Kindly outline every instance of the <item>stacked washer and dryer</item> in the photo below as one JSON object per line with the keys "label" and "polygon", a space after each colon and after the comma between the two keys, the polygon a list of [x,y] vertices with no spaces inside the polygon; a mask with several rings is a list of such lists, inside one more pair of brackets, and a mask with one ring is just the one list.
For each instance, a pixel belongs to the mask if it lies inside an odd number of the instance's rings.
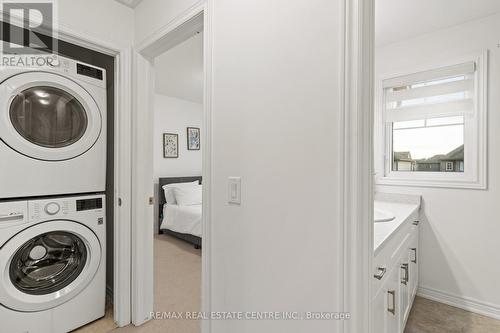
{"label": "stacked washer and dryer", "polygon": [[40,68],[2,67],[0,71],[0,331],[12,333],[52,333],[67,332],[103,316],[105,312],[105,283],[106,259],[105,229],[106,145],[106,73],[104,69],[58,56],[58,65]]}

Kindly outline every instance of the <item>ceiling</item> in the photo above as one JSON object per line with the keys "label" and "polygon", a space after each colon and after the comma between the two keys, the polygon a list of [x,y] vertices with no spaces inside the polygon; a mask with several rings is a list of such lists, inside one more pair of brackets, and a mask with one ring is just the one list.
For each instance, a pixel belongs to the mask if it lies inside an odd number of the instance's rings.
{"label": "ceiling", "polygon": [[380,46],[407,39],[484,17],[500,11],[500,0],[375,0],[375,45]]}
{"label": "ceiling", "polygon": [[166,52],[155,59],[155,92],[161,94],[198,103],[202,103],[203,97],[203,33],[199,33]]}
{"label": "ceiling", "polygon": [[142,0],[115,0],[131,8],[135,8]]}

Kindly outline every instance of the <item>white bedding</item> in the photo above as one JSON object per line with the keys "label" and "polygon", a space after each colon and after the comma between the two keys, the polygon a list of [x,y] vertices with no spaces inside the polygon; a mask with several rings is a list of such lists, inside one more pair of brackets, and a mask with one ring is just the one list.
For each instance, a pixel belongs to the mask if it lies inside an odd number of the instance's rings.
{"label": "white bedding", "polygon": [[200,237],[202,236],[202,227],[201,223],[202,217],[202,204],[197,205],[181,206],[174,204],[165,203],[163,207],[163,220],[159,229],[168,229],[176,232],[194,235]]}

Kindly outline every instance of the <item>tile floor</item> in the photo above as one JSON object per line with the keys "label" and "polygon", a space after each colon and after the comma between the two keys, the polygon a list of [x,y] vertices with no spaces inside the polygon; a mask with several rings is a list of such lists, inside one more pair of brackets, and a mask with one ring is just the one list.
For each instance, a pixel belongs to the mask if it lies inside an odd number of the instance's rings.
{"label": "tile floor", "polygon": [[405,333],[500,333],[500,321],[469,312],[440,303],[429,300],[423,298],[417,297],[412,308],[405,331]]}

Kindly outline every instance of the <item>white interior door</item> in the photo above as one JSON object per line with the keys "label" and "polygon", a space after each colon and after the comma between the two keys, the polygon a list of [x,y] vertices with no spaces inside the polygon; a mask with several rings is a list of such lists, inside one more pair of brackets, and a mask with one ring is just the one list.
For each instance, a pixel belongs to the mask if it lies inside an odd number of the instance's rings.
{"label": "white interior door", "polygon": [[153,222],[154,198],[153,173],[153,145],[152,141],[153,113],[154,84],[152,72],[152,62],[137,52],[134,57],[134,88],[137,93],[134,105],[133,138],[133,145],[132,160],[137,162],[133,164],[132,187],[132,235],[134,235],[132,242],[132,323],[139,326],[150,319],[150,315],[153,310],[154,291],[153,282],[153,274],[154,270],[153,261],[153,239],[154,229]]}

